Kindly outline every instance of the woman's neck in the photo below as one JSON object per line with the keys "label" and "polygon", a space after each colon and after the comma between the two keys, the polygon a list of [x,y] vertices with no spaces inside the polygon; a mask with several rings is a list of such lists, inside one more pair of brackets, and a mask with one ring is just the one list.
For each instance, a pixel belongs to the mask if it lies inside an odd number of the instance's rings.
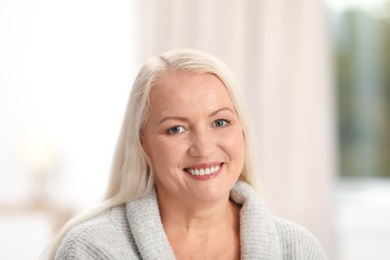
{"label": "woman's neck", "polygon": [[[239,219],[240,207],[227,197],[225,200],[212,203],[185,203],[179,199],[176,201],[166,201],[163,199],[159,199],[159,204],[162,223],[166,234],[177,259],[191,259],[196,256],[194,259],[215,259],[221,257],[224,259],[239,259],[240,252],[239,223]],[[226,248],[227,244],[232,246]]]}
{"label": "woman's neck", "polygon": [[229,227],[230,228],[234,227],[238,228],[239,224],[239,215],[240,207],[229,199],[229,193],[224,197],[217,201],[209,202],[188,201],[188,200],[181,198],[169,198],[158,196],[159,209],[164,229],[174,228],[178,231],[188,233],[205,231],[211,234],[214,230],[218,232],[218,229]]}
{"label": "woman's neck", "polygon": [[163,225],[174,225],[178,228],[181,228],[185,230],[200,230],[204,229],[209,230],[219,226],[230,225],[233,223],[235,218],[238,217],[239,211],[239,206],[229,200],[227,197],[226,200],[213,203],[194,203],[188,202],[186,203],[181,201],[165,203],[159,200],[160,213]]}

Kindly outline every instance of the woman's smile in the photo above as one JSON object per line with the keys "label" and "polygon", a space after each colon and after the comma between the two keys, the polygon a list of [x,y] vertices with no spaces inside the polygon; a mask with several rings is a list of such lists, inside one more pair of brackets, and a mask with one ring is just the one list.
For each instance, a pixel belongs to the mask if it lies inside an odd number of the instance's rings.
{"label": "woman's smile", "polygon": [[210,162],[208,163],[204,163],[192,166],[184,169],[184,171],[188,173],[193,177],[198,180],[205,180],[213,178],[217,176],[220,172],[223,165],[223,163],[219,162]]}

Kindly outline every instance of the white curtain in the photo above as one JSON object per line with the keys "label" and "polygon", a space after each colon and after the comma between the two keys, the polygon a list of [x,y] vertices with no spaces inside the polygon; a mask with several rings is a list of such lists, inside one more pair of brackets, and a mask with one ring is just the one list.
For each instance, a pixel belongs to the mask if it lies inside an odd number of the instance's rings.
{"label": "white curtain", "polygon": [[306,227],[317,236],[329,257],[333,256],[332,199],[333,181],[335,173],[335,130],[334,97],[330,64],[330,45],[328,37],[326,9],[323,2],[318,0],[193,0],[145,0],[138,2],[137,12],[138,16],[139,61],[174,48],[194,48],[208,52],[218,57],[230,66],[244,89],[256,125],[259,172],[264,191],[264,196],[271,211],[278,215],[294,221]]}

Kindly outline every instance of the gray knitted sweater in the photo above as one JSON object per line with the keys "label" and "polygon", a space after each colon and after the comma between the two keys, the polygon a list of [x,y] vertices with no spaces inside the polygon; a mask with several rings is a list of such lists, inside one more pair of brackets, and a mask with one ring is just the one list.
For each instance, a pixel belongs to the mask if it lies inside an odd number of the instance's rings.
{"label": "gray knitted sweater", "polygon": [[[176,259],[163,228],[160,218],[156,192],[154,191],[147,195],[121,206],[115,207],[73,228],[67,235],[58,249],[55,259],[65,260],[72,259],[86,260],[95,259],[149,259]],[[242,181],[238,181],[231,191],[231,199],[241,206],[240,217],[240,227],[241,259],[286,260],[314,260],[327,259],[317,241],[309,232],[297,225],[275,217],[268,212],[251,186]]]}

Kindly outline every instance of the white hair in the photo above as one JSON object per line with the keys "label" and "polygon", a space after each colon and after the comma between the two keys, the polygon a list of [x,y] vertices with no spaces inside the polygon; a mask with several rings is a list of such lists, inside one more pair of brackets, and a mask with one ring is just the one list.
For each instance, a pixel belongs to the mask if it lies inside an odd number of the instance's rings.
{"label": "white hair", "polygon": [[230,95],[242,126],[245,142],[245,159],[243,169],[239,178],[243,180],[258,190],[257,173],[255,169],[255,158],[254,147],[255,143],[252,123],[249,111],[240,88],[235,78],[226,65],[215,57],[199,51],[184,49],[179,49],[167,52],[159,56],[148,59],[139,72],[132,88],[127,106],[124,120],[118,140],[113,159],[111,173],[105,197],[102,203],[93,209],[69,221],[61,231],[50,248],[48,259],[54,259],[58,247],[69,230],[82,222],[111,208],[142,196],[151,191],[155,183],[155,176],[148,165],[149,161],[141,145],[141,137],[146,121],[149,105],[149,94],[152,87],[161,79],[175,72],[204,73],[211,73],[217,76],[224,84]]}

